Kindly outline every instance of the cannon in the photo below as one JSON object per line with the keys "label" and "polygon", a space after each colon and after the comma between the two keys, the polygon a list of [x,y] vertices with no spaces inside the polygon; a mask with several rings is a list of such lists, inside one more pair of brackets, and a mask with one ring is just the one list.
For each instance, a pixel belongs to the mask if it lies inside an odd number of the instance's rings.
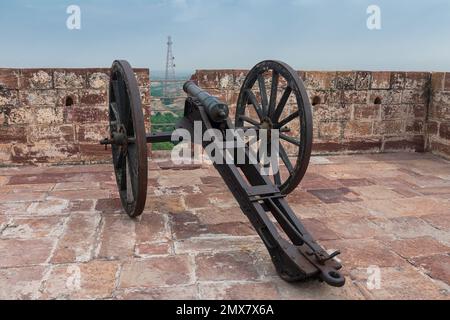
{"label": "cannon", "polygon": [[[235,122],[231,121],[227,104],[198,87],[192,80],[185,83],[184,89],[188,96],[185,102],[184,116],[175,126],[192,132],[196,121],[201,123],[203,132],[214,129],[222,134],[225,141],[225,131],[230,129],[253,130],[258,132],[264,130],[277,130],[280,139],[278,151],[278,156],[284,166],[284,170],[269,170],[267,174],[261,174],[261,164],[248,161],[242,163],[222,161],[213,164],[267,248],[279,276],[287,282],[303,281],[311,278],[323,281],[332,286],[339,287],[345,285],[345,279],[339,271],[343,267],[335,258],[340,252],[329,253],[316,242],[289,206],[286,196],[298,186],[305,174],[309,163],[312,146],[312,120],[311,105],[302,81],[294,70],[283,62],[268,60],[258,64],[249,72],[244,81],[237,101]],[[100,142],[103,146],[111,145],[112,160],[121,202],[126,213],[133,218],[142,214],[146,203],[148,165],[147,143],[171,142],[173,132],[146,134],[138,86],[133,70],[128,62],[122,60],[113,62],[110,74],[109,99],[109,124],[110,136]],[[250,157],[251,146],[247,142],[242,148],[247,161]],[[202,141],[202,147],[207,148],[213,141]],[[238,150],[228,150],[232,153]]]}

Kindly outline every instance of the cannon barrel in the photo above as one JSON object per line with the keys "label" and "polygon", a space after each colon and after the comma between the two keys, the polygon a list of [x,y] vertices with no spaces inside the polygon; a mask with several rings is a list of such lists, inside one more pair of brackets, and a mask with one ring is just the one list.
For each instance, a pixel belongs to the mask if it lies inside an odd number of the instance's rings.
{"label": "cannon barrel", "polygon": [[184,91],[191,96],[199,100],[204,107],[210,119],[211,120],[218,123],[226,121],[229,115],[229,110],[228,105],[222,102],[217,98],[211,95],[199,87],[192,81],[188,81],[184,84],[183,89]]}

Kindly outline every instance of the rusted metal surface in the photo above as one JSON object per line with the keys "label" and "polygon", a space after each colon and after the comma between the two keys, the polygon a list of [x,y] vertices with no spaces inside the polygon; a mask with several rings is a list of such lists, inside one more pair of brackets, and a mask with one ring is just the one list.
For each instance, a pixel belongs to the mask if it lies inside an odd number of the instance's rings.
{"label": "rusted metal surface", "polygon": [[[249,145],[244,146],[246,162],[229,164],[226,160],[226,151],[221,155],[225,158],[214,165],[266,246],[280,277],[287,281],[299,281],[311,278],[317,278],[333,286],[343,286],[346,280],[338,271],[342,266],[334,259],[340,252],[329,254],[314,240],[289,206],[284,196],[294,189],[302,179],[308,166],[312,140],[312,127],[311,110],[308,98],[302,82],[293,70],[284,63],[273,61],[264,61],[256,66],[250,73],[242,88],[236,124],[241,128],[244,121],[249,122],[259,129],[282,129],[294,119],[300,119],[300,135],[298,139],[286,136],[284,139],[299,146],[296,166],[290,165],[288,178],[282,182],[280,177],[261,175],[260,164],[251,164]],[[171,141],[171,133],[145,134],[142,110],[140,106],[138,88],[129,64],[124,61],[116,61],[113,65],[111,74],[110,101],[110,123],[111,137],[100,142],[105,145],[112,144],[114,167],[124,210],[132,217],[142,214],[144,208],[147,185],[147,154],[146,143]],[[226,136],[225,131],[236,127],[228,117],[228,106],[208,94],[192,82],[187,82],[185,89],[191,96],[186,99],[184,118],[176,125],[193,133],[194,121],[201,121],[203,134],[206,130],[214,129]],[[290,112],[286,117],[282,117],[286,103],[292,92],[297,100],[296,110]],[[249,101],[258,115],[259,121],[243,115]],[[279,103],[277,104],[276,94],[280,77],[283,77],[286,85]],[[267,94],[263,74],[270,70],[272,74],[271,93]],[[260,104],[250,90],[257,81],[259,86]],[[213,142],[204,140],[201,145],[206,148]],[[280,154],[287,167],[289,159]],[[270,219],[271,215],[277,222],[279,227]]]}
{"label": "rusted metal surface", "polygon": [[[308,167],[311,153],[313,132],[311,107],[306,90],[297,72],[285,63],[277,61],[263,61],[252,69],[248,74],[242,86],[238,100],[235,123],[236,127],[243,127],[250,124],[256,129],[280,129],[279,156],[287,169],[287,173],[278,172],[272,175],[273,181],[280,189],[283,194],[288,194],[296,188],[304,176]],[[292,96],[295,100],[294,109],[287,110],[288,99]],[[290,154],[295,154],[295,163],[291,162],[288,152],[287,147],[291,150]],[[298,134],[289,125],[299,126]],[[248,108],[253,109],[257,112],[247,112]],[[252,89],[257,86],[256,94]],[[270,90],[270,96],[267,91],[268,86]],[[258,102],[257,95],[261,97]],[[270,81],[265,80],[268,76]],[[278,95],[281,90],[282,94]]]}
{"label": "rusted metal surface", "polygon": [[121,201],[124,209],[130,217],[136,217],[142,214],[146,201],[148,168],[147,159],[147,142],[140,96],[138,86],[132,69],[128,62],[124,61],[116,61],[112,64],[109,94],[109,106],[110,138],[102,141],[102,144],[111,145],[114,168]]}

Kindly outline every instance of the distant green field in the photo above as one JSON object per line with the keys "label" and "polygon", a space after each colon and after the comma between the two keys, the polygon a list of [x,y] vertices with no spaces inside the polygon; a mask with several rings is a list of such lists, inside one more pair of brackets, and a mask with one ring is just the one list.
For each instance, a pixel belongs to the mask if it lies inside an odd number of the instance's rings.
{"label": "distant green field", "polygon": [[[174,124],[183,116],[183,106],[180,106],[179,110],[176,110],[172,112],[163,113],[159,112],[152,116],[151,115],[152,132],[169,132],[174,130],[175,128]],[[160,98],[164,96],[163,87],[163,83],[153,82],[151,88],[151,96],[155,98]],[[166,142],[160,143],[153,144],[152,149],[155,150],[172,150],[175,144],[170,142]],[[161,101],[166,107],[167,105],[167,110],[173,110],[173,99],[167,99],[163,98]],[[178,91],[182,91],[182,85],[180,82],[176,89]]]}
{"label": "distant green field", "polygon": [[[174,130],[175,128],[174,124],[182,117],[182,113],[180,110],[176,115],[169,113],[163,113],[165,114],[159,112],[152,116],[151,117],[152,128],[152,132],[169,132]],[[152,149],[155,150],[172,150],[175,144],[170,142],[166,142],[160,143],[153,144]]]}

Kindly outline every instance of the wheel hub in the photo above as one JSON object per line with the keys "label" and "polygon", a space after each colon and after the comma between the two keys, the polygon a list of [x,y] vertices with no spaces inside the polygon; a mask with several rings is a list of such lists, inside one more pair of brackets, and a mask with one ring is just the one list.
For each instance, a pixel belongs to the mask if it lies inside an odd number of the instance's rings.
{"label": "wheel hub", "polygon": [[269,130],[273,129],[274,126],[273,125],[272,121],[269,117],[265,117],[262,121],[260,127],[262,129]]}

